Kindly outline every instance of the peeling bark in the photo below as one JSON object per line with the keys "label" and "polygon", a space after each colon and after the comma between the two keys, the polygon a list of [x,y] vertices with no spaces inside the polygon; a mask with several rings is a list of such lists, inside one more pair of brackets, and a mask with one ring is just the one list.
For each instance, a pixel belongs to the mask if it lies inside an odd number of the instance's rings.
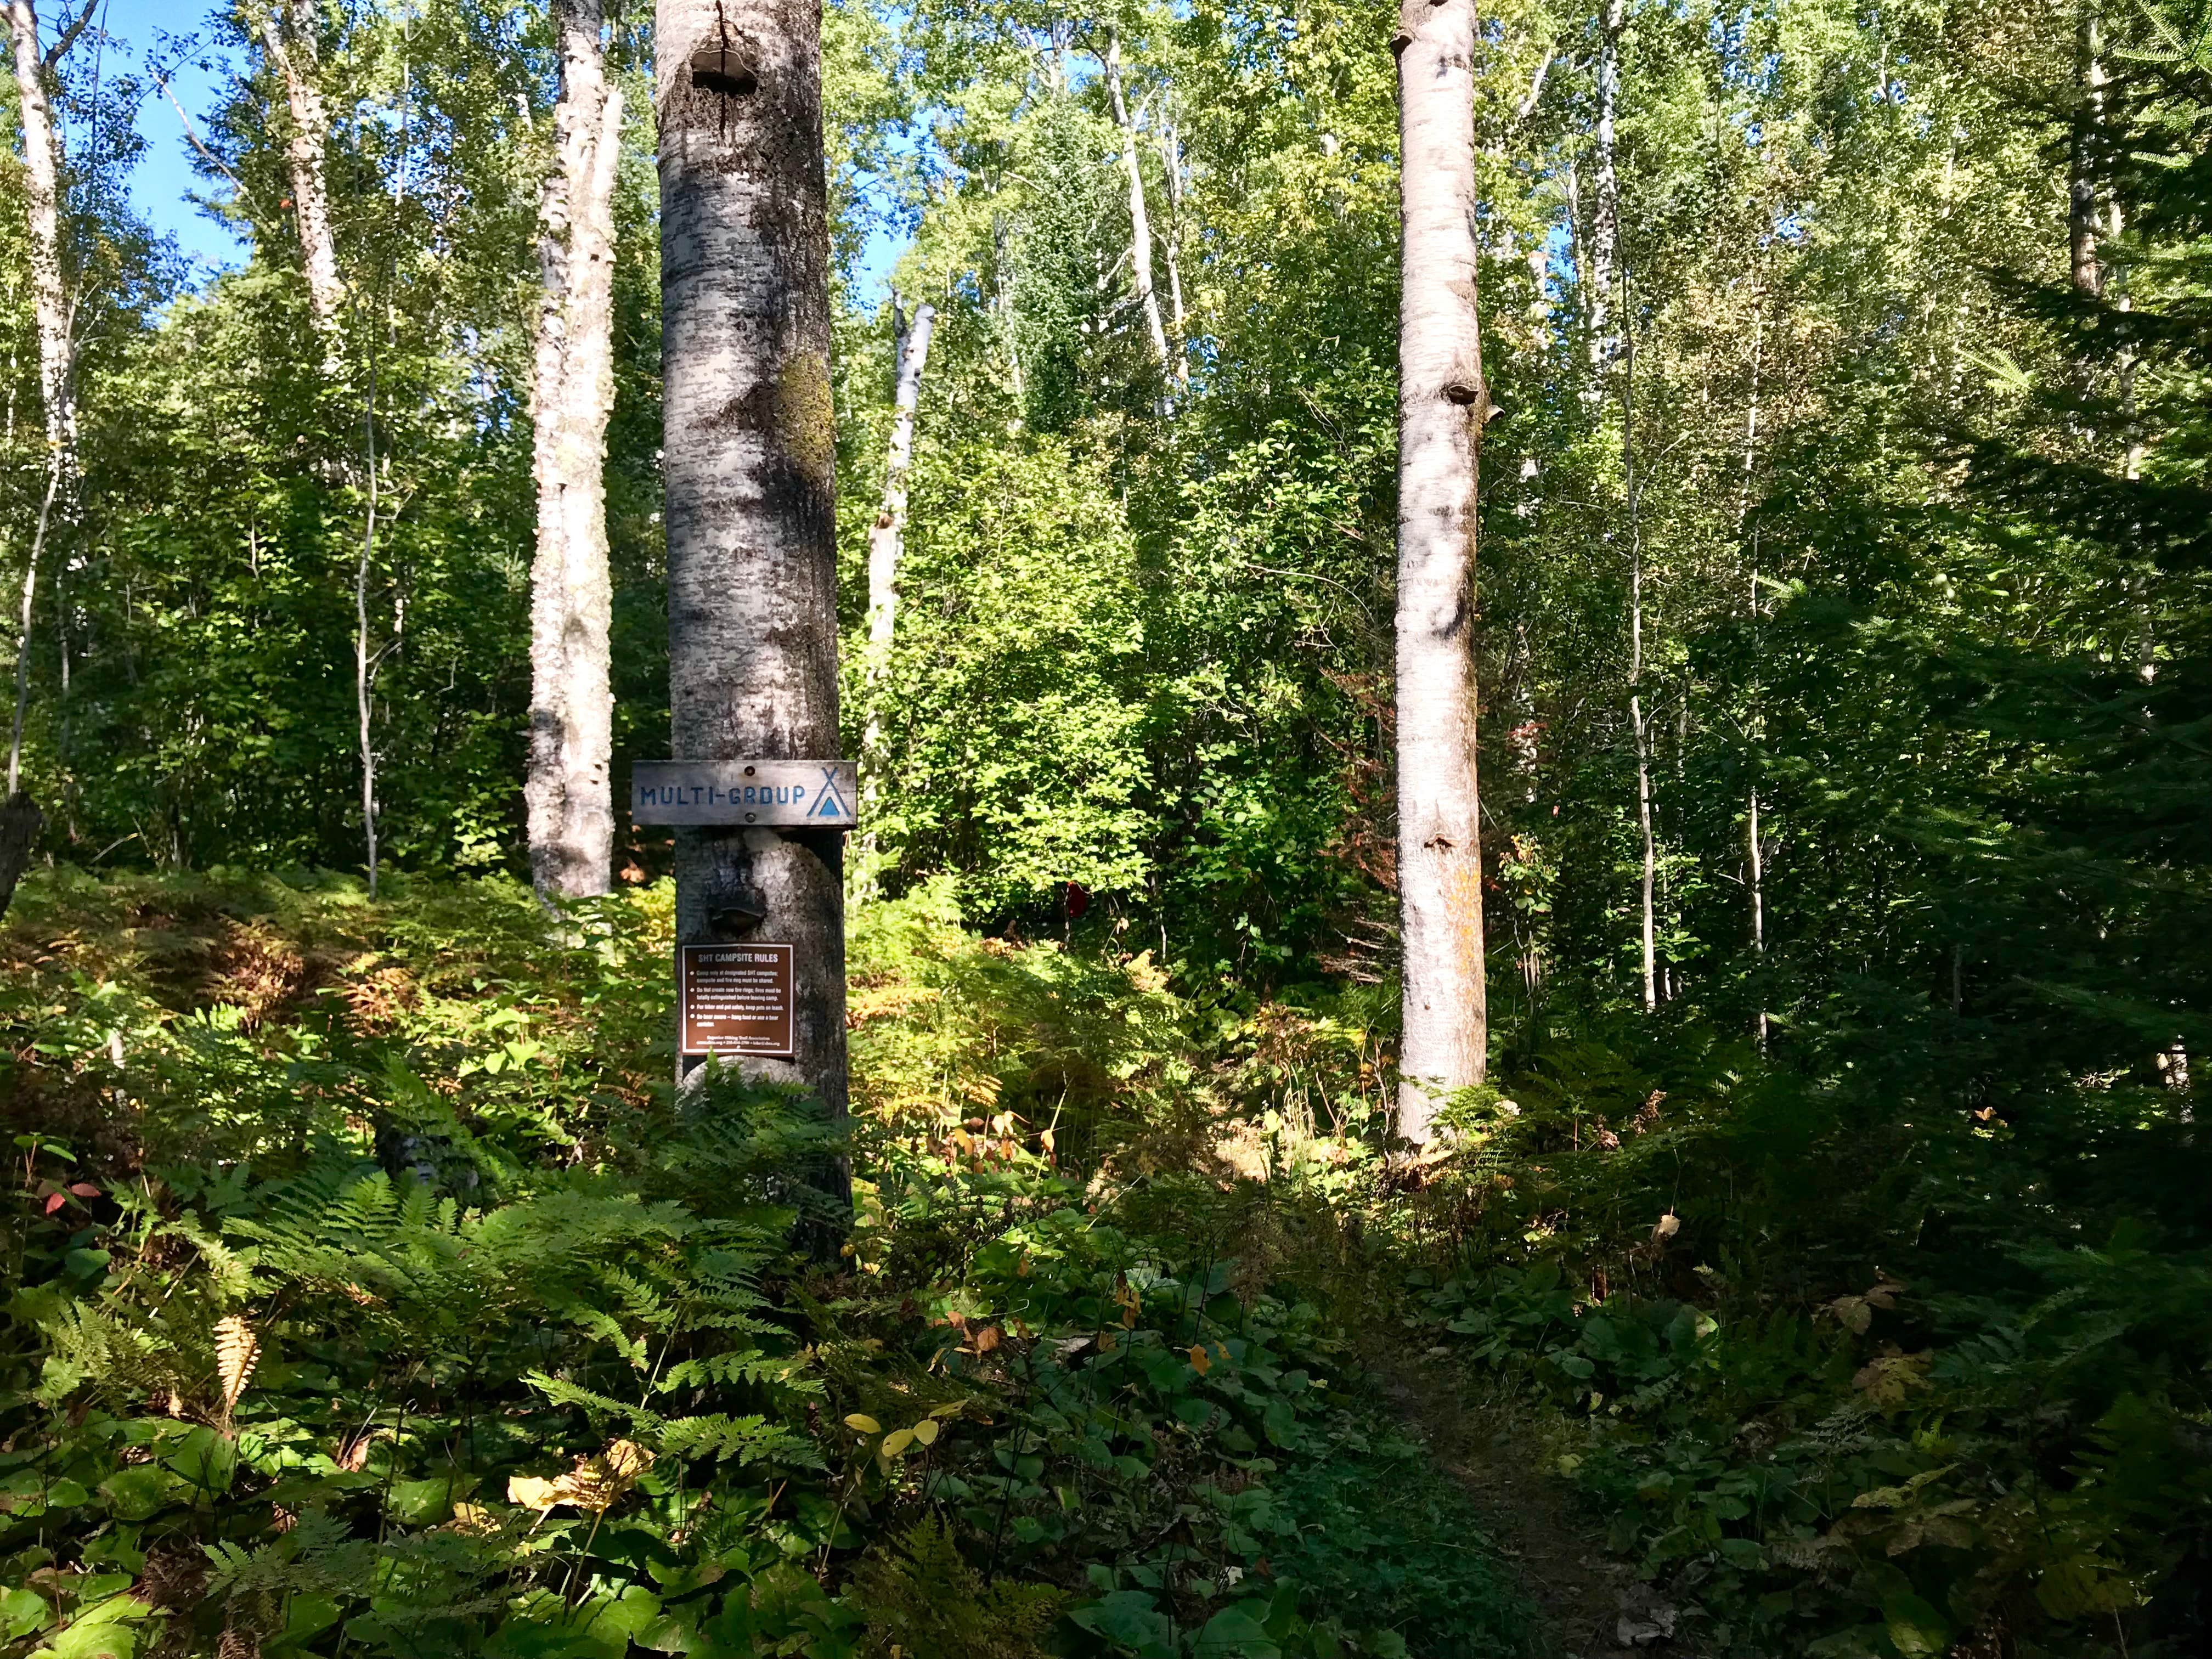
{"label": "peeling bark", "polygon": [[1473,648],[1478,470],[1482,428],[1492,410],[1481,365],[1477,295],[1476,188],[1473,123],[1474,0],[1405,0],[1398,36],[1402,225],[1396,658],[1399,877],[1403,955],[1402,1031],[1397,1132],[1415,1145],[1427,1141],[1440,1100],[1483,1079],[1487,1038]]}
{"label": "peeling bark", "polygon": [[600,0],[559,0],[555,9],[562,49],[562,88],[553,119],[554,161],[541,198],[539,257],[542,282],[532,396],[538,520],[532,577],[532,703],[526,798],[533,883],[542,896],[586,896],[610,890],[614,825],[611,789],[611,583],[605,502],[605,434],[613,400],[613,197],[623,119],[623,94],[605,75]]}
{"label": "peeling bark", "polygon": [[[673,754],[681,760],[834,758],[840,752],[834,498],[835,438],[830,373],[829,240],[820,86],[820,10],[814,0],[658,0],[656,95],[660,167],[665,502]],[[794,945],[795,1058],[746,1057],[736,1064],[744,1076],[806,1088],[842,1122],[848,1103],[842,830],[685,827],[676,834],[677,937],[685,944],[752,936]]]}
{"label": "peeling bark", "polygon": [[291,118],[287,149],[295,219],[312,313],[318,331],[326,337],[335,332],[343,297],[329,206],[326,151],[330,119],[316,76],[319,68],[318,0],[276,0],[257,20],[265,52],[284,83]]}

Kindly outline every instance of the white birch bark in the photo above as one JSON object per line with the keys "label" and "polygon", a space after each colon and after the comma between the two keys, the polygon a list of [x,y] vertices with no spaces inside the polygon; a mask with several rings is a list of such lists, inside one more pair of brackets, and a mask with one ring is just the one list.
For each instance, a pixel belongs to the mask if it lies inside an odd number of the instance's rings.
{"label": "white birch bark", "polygon": [[[817,0],[659,0],[656,10],[656,111],[659,143],[665,497],[673,751],[678,759],[831,759],[840,751],[834,496],[835,439],[830,369],[829,241],[820,84],[820,11]],[[689,944],[750,937],[792,943],[794,947],[794,1058],[744,1057],[744,1074],[810,1089],[841,1121],[847,1105],[842,831],[750,828],[684,828],[676,834],[677,939]]]}
{"label": "white birch bark", "polygon": [[60,239],[60,178],[64,155],[46,80],[68,38],[49,57],[40,52],[34,0],[5,0],[24,142],[24,196],[34,325],[40,355],[40,386],[51,466],[58,470],[64,492],[75,474],[77,424],[75,404],[70,307],[63,270]]}
{"label": "white birch bark", "polygon": [[611,886],[614,823],[611,788],[612,711],[610,650],[611,592],[605,506],[605,434],[613,400],[613,199],[623,117],[623,93],[605,75],[600,0],[558,0],[555,9],[562,49],[562,88],[553,122],[554,158],[541,198],[539,254],[542,283],[532,396],[538,520],[532,575],[532,702],[526,799],[533,882],[541,895],[577,896],[605,893]]}
{"label": "white birch bark", "polygon": [[46,79],[91,18],[91,4],[66,26],[51,50],[41,52],[34,0],[6,0],[5,9],[23,136],[24,200],[34,329],[38,343],[42,417],[47,452],[46,486],[21,585],[15,690],[4,795],[0,795],[0,914],[3,914],[44,820],[39,808],[20,788],[37,581],[57,504],[65,511],[75,490],[77,466],[72,308],[61,259],[60,199],[63,149]]}
{"label": "white birch bark", "polygon": [[1160,125],[1160,141],[1169,204],[1169,222],[1163,246],[1170,295],[1169,322],[1173,346],[1172,372],[1179,388],[1187,388],[1189,381],[1188,341],[1184,295],[1180,267],[1184,210],[1182,157],[1176,125],[1164,106]]}
{"label": "white birch bark", "polygon": [[1099,57],[1113,119],[1120,132],[1128,193],[1133,284],[1143,310],[1154,363],[1164,374],[1169,367],[1169,354],[1160,306],[1155,287],[1151,229],[1134,126],[1126,100],[1121,75],[1118,32],[1109,26],[1105,32],[1105,48]]}
{"label": "white birch bark", "polygon": [[1625,0],[1606,0],[1601,22],[1599,56],[1596,68],[1597,106],[1594,147],[1595,189],[1587,278],[1590,362],[1600,376],[1610,372],[1620,350],[1613,319],[1613,291],[1619,276],[1620,202],[1615,149],[1615,131],[1620,81],[1620,43],[1626,20]]}
{"label": "white birch bark", "polygon": [[1630,546],[1630,594],[1632,652],[1629,679],[1631,718],[1637,763],[1638,813],[1642,861],[1640,890],[1640,951],[1643,1003],[1648,1012],[1657,1006],[1656,942],[1656,837],[1653,811],[1650,725],[1642,696],[1644,665],[1644,569],[1641,556],[1638,484],[1634,468],[1632,384],[1633,343],[1627,346],[1620,380],[1623,422],[1622,444],[1627,527]]}
{"label": "white birch bark", "polygon": [[[1765,988],[1763,969],[1765,955],[1764,876],[1765,859],[1761,826],[1761,803],[1756,777],[1748,793],[1747,827],[1748,888],[1755,962],[1760,969],[1760,1007],[1757,1016],[1757,1040],[1762,1055],[1767,1049],[1770,1022],[1763,1003]],[[1763,356],[1763,289],[1753,288],[1753,336],[1739,514],[1739,537],[1748,520],[1754,479],[1759,416]],[[1753,675],[1756,687],[1758,624],[1759,621],[1758,547],[1754,531],[1747,560],[1747,607],[1753,634]]]}
{"label": "white birch bark", "polygon": [[2106,77],[2101,58],[2100,29],[2094,5],[2084,5],[2077,24],[2076,71],[2081,88],[2069,141],[2069,195],[2070,276],[2075,289],[2092,298],[2102,294],[2105,277],[2099,253],[2099,191],[2103,159],[2100,155]]}
{"label": "white birch bark", "polygon": [[908,326],[895,301],[896,374],[893,413],[881,502],[869,532],[867,630],[865,670],[867,701],[863,757],[869,764],[868,795],[872,800],[879,787],[881,720],[879,699],[895,638],[903,532],[908,514],[908,485],[917,406],[933,329],[934,307],[926,301],[918,307]]}
{"label": "white birch bark", "polygon": [[1477,298],[1476,186],[1473,123],[1474,0],[1404,0],[1397,37],[1401,143],[1401,279],[1396,661],[1398,837],[1403,981],[1397,1132],[1416,1146],[1428,1141],[1440,1099],[1484,1078],[1487,1038],[1473,648],[1479,453],[1490,404],[1482,374]]}
{"label": "white birch bark", "polygon": [[295,223],[313,318],[319,331],[327,338],[335,331],[344,295],[335,247],[327,186],[326,143],[331,123],[319,83],[318,0],[276,0],[258,19],[264,51],[284,83],[291,119],[287,138],[287,153]]}

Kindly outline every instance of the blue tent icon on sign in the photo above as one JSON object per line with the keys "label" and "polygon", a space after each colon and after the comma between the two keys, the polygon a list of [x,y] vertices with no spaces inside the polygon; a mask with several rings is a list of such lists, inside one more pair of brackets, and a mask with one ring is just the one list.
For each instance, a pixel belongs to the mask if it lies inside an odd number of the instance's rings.
{"label": "blue tent icon on sign", "polygon": [[823,782],[814,801],[808,809],[808,817],[841,820],[851,816],[851,811],[838,791],[836,773],[834,768],[824,767],[823,771]]}

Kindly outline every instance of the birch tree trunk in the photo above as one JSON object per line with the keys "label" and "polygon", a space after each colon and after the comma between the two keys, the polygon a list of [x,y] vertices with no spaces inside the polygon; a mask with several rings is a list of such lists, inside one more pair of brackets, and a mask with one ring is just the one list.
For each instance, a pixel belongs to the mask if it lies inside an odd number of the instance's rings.
{"label": "birch tree trunk", "polygon": [[923,302],[908,325],[894,300],[896,369],[893,411],[881,504],[869,532],[867,630],[865,680],[868,699],[864,739],[864,758],[869,764],[867,798],[872,801],[879,787],[881,716],[878,699],[894,644],[903,531],[908,514],[908,484],[917,405],[933,330],[934,306]]}
{"label": "birch tree trunk", "polygon": [[1622,445],[1627,528],[1630,544],[1630,617],[1631,624],[1630,709],[1637,763],[1638,816],[1642,861],[1640,891],[1640,951],[1643,1003],[1648,1013],[1657,1007],[1656,939],[1656,842],[1651,775],[1651,737],[1650,719],[1642,697],[1644,666],[1644,568],[1641,557],[1638,482],[1634,470],[1632,385],[1633,342],[1628,343],[1620,378],[1623,427]]}
{"label": "birch tree trunk", "polygon": [[614,823],[611,788],[611,581],[605,506],[605,440],[613,399],[613,195],[619,152],[623,96],[605,76],[600,0],[557,0],[555,11],[562,44],[562,88],[554,118],[554,161],[542,196],[539,255],[542,282],[532,399],[538,518],[532,613],[532,703],[526,798],[533,882],[541,896],[586,896],[610,890]]}
{"label": "birch tree trunk", "polygon": [[[658,0],[656,94],[660,171],[665,493],[673,754],[679,759],[834,759],[840,750],[834,498],[835,439],[830,373],[829,245],[821,104],[819,0]],[[842,830],[684,828],[676,833],[677,933],[684,944],[755,938],[793,945],[794,1056],[744,1058],[744,1074],[807,1088],[842,1121],[848,1106]]]}
{"label": "birch tree trunk", "polygon": [[2071,284],[2081,294],[2093,297],[2101,295],[2105,279],[2099,256],[2099,191],[2103,159],[2100,153],[2104,120],[2106,75],[2101,58],[2100,30],[2094,3],[2084,4],[2077,24],[2076,70],[2080,92],[2069,144],[2069,211]]}
{"label": "birch tree trunk", "polygon": [[0,802],[0,915],[3,915],[43,823],[42,813],[20,786],[37,581],[57,504],[65,511],[74,494],[77,466],[71,306],[62,264],[60,220],[62,145],[47,88],[47,76],[91,18],[91,5],[67,26],[50,52],[41,53],[34,0],[6,0],[5,11],[23,136],[24,197],[34,326],[39,349],[41,404],[47,452],[46,487],[21,582],[15,693],[4,797]]}
{"label": "birch tree trunk", "polygon": [[1403,956],[1402,1031],[1397,1132],[1416,1146],[1428,1141],[1440,1099],[1484,1078],[1487,1035],[1472,640],[1479,452],[1491,405],[1482,373],[1477,299],[1476,184],[1473,125],[1474,0],[1404,0],[1396,38],[1401,107],[1402,229],[1396,656],[1399,878]]}
{"label": "birch tree trunk", "polygon": [[1133,282],[1144,313],[1155,365],[1165,374],[1169,361],[1165,332],[1154,281],[1151,231],[1134,126],[1127,106],[1121,76],[1118,32],[1109,26],[1106,30],[1106,45],[1100,59],[1112,116],[1121,135],[1124,165],[1127,180]]}
{"label": "birch tree trunk", "polygon": [[335,332],[343,297],[329,207],[326,152],[330,118],[319,85],[318,0],[276,0],[258,18],[265,52],[285,86],[291,119],[287,150],[295,216],[312,313],[318,331],[327,338]]}
{"label": "birch tree trunk", "polygon": [[1597,104],[1594,149],[1595,191],[1589,251],[1589,305],[1591,365],[1601,376],[1609,373],[1620,350],[1612,317],[1612,301],[1618,274],[1620,234],[1620,200],[1615,149],[1615,128],[1620,83],[1620,40],[1625,24],[1625,0],[1605,0],[1596,73]]}
{"label": "birch tree trunk", "polygon": [[[1769,1017],[1764,1006],[1765,954],[1764,875],[1765,856],[1762,842],[1760,796],[1756,775],[1748,793],[1747,827],[1748,892],[1755,962],[1760,972],[1757,1038],[1760,1054],[1765,1054],[1769,1037]],[[1740,538],[1749,519],[1755,471],[1763,363],[1763,289],[1753,288],[1753,335],[1739,518]],[[1756,690],[1758,665],[1759,565],[1757,531],[1753,531],[1747,567],[1747,611],[1752,631],[1754,732],[1763,732],[1757,724]]]}
{"label": "birch tree trunk", "polygon": [[1164,252],[1169,283],[1170,305],[1169,319],[1173,343],[1173,374],[1179,388],[1187,388],[1189,381],[1188,345],[1186,310],[1180,265],[1184,208],[1182,157],[1176,125],[1164,106],[1160,131],[1161,149],[1170,210]]}

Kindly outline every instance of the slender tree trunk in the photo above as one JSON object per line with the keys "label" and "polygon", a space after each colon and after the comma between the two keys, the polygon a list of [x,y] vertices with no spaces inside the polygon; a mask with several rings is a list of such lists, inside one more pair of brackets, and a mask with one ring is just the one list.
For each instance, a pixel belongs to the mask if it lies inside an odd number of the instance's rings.
{"label": "slender tree trunk", "polygon": [[367,475],[367,498],[364,524],[356,568],[355,598],[356,615],[356,679],[361,806],[363,821],[368,896],[377,897],[380,880],[377,764],[373,731],[373,688],[375,662],[371,645],[368,592],[373,569],[380,505],[380,471],[375,437],[377,365],[373,354],[369,361],[363,428]]}
{"label": "slender tree trunk", "polygon": [[41,53],[34,0],[6,0],[5,8],[23,137],[24,204],[46,457],[46,483],[21,581],[15,692],[4,797],[0,802],[0,914],[3,915],[44,821],[39,807],[20,787],[38,574],[58,507],[65,515],[75,495],[77,469],[72,307],[62,264],[60,200],[63,149],[47,88],[47,76],[91,17],[90,7],[67,26],[51,52]]}
{"label": "slender tree trunk", "polygon": [[[884,766],[881,705],[895,638],[903,534],[908,513],[908,483],[917,404],[933,330],[934,306],[923,302],[908,325],[894,295],[895,396],[880,507],[869,532],[867,633],[864,680],[867,702],[863,744],[863,822],[872,826],[876,806],[881,798]],[[863,830],[862,881],[867,891],[875,888],[875,835],[872,827]]]}
{"label": "slender tree trunk", "polygon": [[1184,210],[1182,160],[1177,128],[1164,106],[1160,127],[1160,141],[1170,211],[1164,250],[1169,283],[1170,331],[1173,343],[1173,374],[1178,387],[1187,388],[1189,380],[1188,346],[1186,309],[1180,267]]}
{"label": "slender tree trunk", "polygon": [[1627,526],[1630,546],[1630,598],[1632,652],[1629,679],[1631,717],[1637,762],[1638,812],[1642,858],[1640,912],[1642,995],[1647,1012],[1657,1006],[1655,907],[1656,866],[1651,770],[1651,727],[1642,698],[1644,666],[1644,569],[1641,554],[1639,487],[1634,467],[1632,380],[1634,350],[1632,337],[1624,343],[1620,378],[1623,427],[1622,447]]}
{"label": "slender tree trunk", "polygon": [[2081,88],[2069,145],[2069,213],[2071,278],[2075,289],[2088,296],[2100,295],[2105,276],[2099,257],[2099,198],[2104,160],[2102,155],[2106,75],[2101,58],[2100,28],[2093,2],[2084,4],[2077,25],[2077,75]]}
{"label": "slender tree trunk", "polygon": [[1105,49],[1099,56],[1113,118],[1121,134],[1125,171],[1127,180],[1133,282],[1145,316],[1155,365],[1164,374],[1170,366],[1167,342],[1153,275],[1152,237],[1134,125],[1126,100],[1121,73],[1118,32],[1109,26],[1106,30]]}
{"label": "slender tree trunk", "polygon": [[[830,366],[829,245],[820,83],[820,10],[816,0],[658,0],[655,42],[660,179],[665,493],[673,752],[678,759],[831,759],[840,750],[834,495],[836,447]],[[677,938],[684,944],[753,938],[793,945],[795,1052],[792,1058],[744,1057],[744,1074],[807,1088],[842,1121],[848,1098],[842,830],[682,828],[676,836]]]}
{"label": "slender tree trunk", "polygon": [[[1762,848],[1759,785],[1755,775],[1748,795],[1747,822],[1748,883],[1755,961],[1761,970],[1757,1030],[1759,1051],[1765,1054],[1768,1040],[1768,1015],[1763,1006],[1765,945],[1764,921],[1764,851]],[[1749,520],[1754,481],[1763,368],[1763,289],[1753,287],[1753,336],[1739,514],[1740,540]],[[1754,732],[1763,735],[1757,712],[1757,636],[1759,617],[1757,531],[1752,531],[1747,562],[1747,608],[1753,636],[1753,688]]]}
{"label": "slender tree trunk", "polygon": [[542,283],[533,386],[538,527],[532,575],[532,706],[526,800],[533,881],[541,896],[586,896],[610,890],[614,824],[611,790],[612,711],[610,651],[611,593],[605,503],[605,434],[613,399],[613,194],[620,144],[623,96],[605,76],[600,0],[560,0],[555,9],[562,42],[562,85],[554,118],[554,161],[542,196],[539,253]]}
{"label": "slender tree trunk", "polygon": [[1396,663],[1400,893],[1404,965],[1398,1133],[1416,1145],[1427,1141],[1440,1097],[1483,1079],[1487,1039],[1473,641],[1480,447],[1491,405],[1482,371],[1477,298],[1476,182],[1473,130],[1474,0],[1404,0],[1397,38],[1401,112],[1402,234]]}
{"label": "slender tree trunk", "polygon": [[1620,236],[1620,200],[1615,149],[1615,130],[1620,82],[1620,42],[1625,25],[1625,0],[1605,0],[1596,73],[1597,104],[1594,151],[1595,187],[1588,276],[1591,365],[1601,377],[1610,373],[1620,347],[1612,317],[1613,289],[1618,278]]}
{"label": "slender tree trunk", "polygon": [[319,83],[318,0],[276,0],[258,19],[264,50],[284,84],[291,118],[287,149],[295,216],[312,313],[318,331],[327,339],[335,333],[343,298],[329,205],[326,153],[330,119]]}

